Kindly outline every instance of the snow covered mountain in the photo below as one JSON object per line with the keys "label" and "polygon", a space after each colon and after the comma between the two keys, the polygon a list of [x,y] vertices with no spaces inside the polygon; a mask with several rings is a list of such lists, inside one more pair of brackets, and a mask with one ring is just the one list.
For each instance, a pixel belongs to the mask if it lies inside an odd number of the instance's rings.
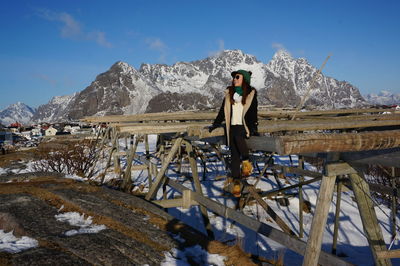
{"label": "snow covered mountain", "polygon": [[378,95],[376,94],[369,94],[365,96],[365,99],[372,104],[383,105],[387,105],[400,104],[400,93],[396,94],[392,93],[391,92],[386,90],[382,90]]}
{"label": "snow covered mountain", "polygon": [[[239,69],[245,69],[253,72],[251,84],[258,90],[259,105],[272,104],[279,106],[296,106],[307,89],[313,76],[318,71],[303,58],[295,59],[288,53],[282,50],[278,51],[269,63],[265,64],[257,60],[254,56],[246,54],[239,50],[226,50],[216,55],[200,60],[189,62],[178,62],[170,66],[161,64],[142,64],[138,70],[124,62],[117,62],[108,71],[97,76],[90,86],[82,91],[70,96],[56,97],[47,104],[40,106],[37,113],[33,119],[37,121],[46,121],[73,120],[92,115],[131,114],[150,112],[208,109],[220,106],[225,89],[231,82],[230,72]],[[320,74],[306,104],[320,109],[327,108],[357,107],[366,104],[358,89],[345,81],[338,81]]]}
{"label": "snow covered mountain", "polygon": [[[41,105],[38,107],[36,111],[31,120],[37,122],[52,122],[60,120],[60,119],[63,120],[64,118],[65,113],[67,113],[67,107],[72,99],[76,96],[77,93],[71,94],[73,95],[57,96],[53,97],[47,104]],[[68,121],[68,117],[66,117],[67,119]]]}
{"label": "snow covered mountain", "polygon": [[35,109],[30,107],[25,104],[21,102],[19,102],[10,105],[4,109],[0,111],[0,123],[4,125],[4,126],[8,126],[12,123],[18,122],[22,124],[28,124],[30,121],[32,117],[35,112]]}

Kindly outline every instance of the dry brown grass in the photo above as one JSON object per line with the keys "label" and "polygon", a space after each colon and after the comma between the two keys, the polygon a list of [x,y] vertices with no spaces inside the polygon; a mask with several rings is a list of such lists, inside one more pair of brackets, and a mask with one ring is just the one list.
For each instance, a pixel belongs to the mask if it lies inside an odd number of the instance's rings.
{"label": "dry brown grass", "polygon": [[[41,184],[54,184],[55,181],[59,185],[66,184],[65,188],[74,189],[76,188],[71,185],[76,181],[70,180],[48,180],[50,179],[42,180],[43,179],[29,182],[24,182],[8,183],[0,186],[0,194],[17,194],[24,193],[29,194],[44,201],[46,203],[59,209],[63,206],[62,212],[75,212],[84,213],[89,216],[93,216],[93,222],[104,225],[140,242],[152,247],[156,250],[163,251],[169,250],[169,248],[165,246],[153,241],[143,234],[138,230],[133,230],[127,227],[123,224],[109,217],[97,214],[90,211],[81,209],[81,208],[73,203],[61,198],[61,197],[46,189],[40,187]],[[78,190],[82,190],[83,185],[89,187],[89,185],[80,184]],[[60,186],[57,188],[61,188],[64,186]]]}
{"label": "dry brown grass", "polygon": [[234,246],[229,246],[220,242],[216,241],[211,241],[208,246],[207,249],[209,253],[214,254],[218,254],[226,257],[225,264],[226,265],[250,266],[252,266],[256,265],[251,259],[251,255],[244,252],[240,246],[239,244],[233,245]]}
{"label": "dry brown grass", "polygon": [[28,161],[34,159],[35,157],[36,148],[32,148],[32,149],[20,151],[16,151],[4,154],[5,155],[0,155],[0,167],[7,167],[16,162],[21,161]]}

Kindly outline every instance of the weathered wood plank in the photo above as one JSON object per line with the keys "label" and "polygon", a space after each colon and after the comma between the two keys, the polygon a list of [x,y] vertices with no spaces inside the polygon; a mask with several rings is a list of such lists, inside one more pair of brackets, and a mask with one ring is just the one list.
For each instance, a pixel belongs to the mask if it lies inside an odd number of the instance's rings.
{"label": "weathered wood plank", "polygon": [[341,201],[342,183],[340,180],[341,179],[337,179],[340,181],[337,184],[337,194],[336,201],[335,216],[334,231],[333,235],[332,254],[336,254],[337,248],[337,244],[339,225],[340,207]]}
{"label": "weathered wood plank", "polygon": [[[97,123],[125,122],[146,121],[150,121],[181,120],[196,120],[213,119],[217,116],[217,112],[196,112],[186,111],[184,112],[164,113],[166,112],[158,113],[151,113],[132,115],[122,115],[100,116],[94,116],[84,117],[81,121]],[[361,114],[370,113],[395,112],[394,108],[390,109],[378,109],[370,108],[368,109],[345,109],[333,110],[311,111],[302,112],[295,115],[298,117],[318,116],[329,115]],[[275,117],[289,118],[296,112],[292,110],[258,110],[259,116],[268,118]]]}
{"label": "weathered wood plank", "polygon": [[170,163],[175,156],[182,142],[183,138],[180,138],[176,139],[174,144],[171,149],[167,157],[163,163],[161,168],[159,172],[157,174],[156,179],[150,189],[145,198],[148,200],[152,199],[155,195],[159,188],[163,179],[165,173]]}
{"label": "weathered wood plank", "polygon": [[316,205],[316,209],[314,214],[311,226],[310,233],[308,240],[304,258],[303,263],[304,266],[308,266],[317,265],[319,256],[320,256],[323,233],[324,232],[328,214],[332,198],[336,176],[324,176],[322,179],[321,186],[319,191]]}
{"label": "weathered wood plank", "polygon": [[290,228],[276,213],[258,194],[255,190],[253,186],[248,186],[248,189],[251,195],[263,208],[267,213],[276,223],[282,230],[290,235],[295,236],[297,235],[290,229]]}
{"label": "weathered wood plank", "polygon": [[377,250],[377,255],[378,259],[385,259],[396,258],[400,258],[400,249],[395,249],[397,250],[378,251]]}
{"label": "weathered wood plank", "polygon": [[[201,195],[203,195],[201,184],[199,178],[196,159],[193,147],[191,143],[187,141],[184,141],[185,147],[186,145],[186,150],[189,156],[189,161],[192,172],[193,181],[194,183],[196,193],[197,192]],[[204,206],[200,206],[200,210],[207,233],[209,237],[214,238],[214,234],[212,230],[211,224],[208,215],[207,210]]]}
{"label": "weathered wood plank", "polygon": [[363,225],[364,230],[375,260],[375,265],[391,265],[390,260],[386,259],[378,258],[377,252],[382,251],[387,251],[382,232],[378,222],[373,203],[370,197],[370,191],[368,185],[364,179],[360,175],[356,174],[350,174],[350,178],[352,186],[359,210]]}
{"label": "weathered wood plank", "polygon": [[132,162],[136,154],[137,147],[140,140],[140,138],[137,134],[135,141],[135,144],[131,146],[131,150],[130,148],[129,153],[127,160],[127,165],[126,169],[124,173],[124,177],[122,185],[122,187],[125,191],[128,190],[128,189],[132,182],[131,183],[131,178]]}
{"label": "weathered wood plank", "polygon": [[282,155],[315,153],[322,152],[335,152],[356,151],[377,150],[400,147],[400,130],[388,130],[384,131],[379,131],[352,133],[314,134],[300,134],[287,136],[273,137],[264,136],[262,137],[255,137],[248,139],[248,143],[255,142],[249,146],[256,150],[262,150],[276,152]]}

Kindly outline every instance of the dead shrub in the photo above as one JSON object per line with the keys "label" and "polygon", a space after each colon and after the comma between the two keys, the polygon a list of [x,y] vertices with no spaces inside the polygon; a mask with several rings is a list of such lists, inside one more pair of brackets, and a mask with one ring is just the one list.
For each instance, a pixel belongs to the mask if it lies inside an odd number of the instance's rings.
{"label": "dead shrub", "polygon": [[77,175],[81,177],[91,178],[94,174],[93,168],[98,159],[97,153],[96,142],[91,140],[81,140],[77,141],[63,141],[46,143],[42,145],[40,145],[36,151],[36,158],[39,158],[34,164],[35,171],[53,172],[57,172],[66,174]]}

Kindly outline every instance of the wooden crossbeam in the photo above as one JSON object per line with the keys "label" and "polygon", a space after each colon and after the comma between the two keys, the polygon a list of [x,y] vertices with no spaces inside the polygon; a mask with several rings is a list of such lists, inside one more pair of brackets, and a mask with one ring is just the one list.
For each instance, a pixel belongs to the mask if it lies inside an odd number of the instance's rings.
{"label": "wooden crossbeam", "polygon": [[[86,122],[99,123],[124,122],[151,121],[185,120],[202,120],[215,119],[217,112],[188,111],[180,112],[168,113],[164,112],[158,113],[151,113],[131,115],[120,115],[98,116],[93,116],[85,117],[80,120]],[[395,109],[383,109],[369,108],[367,109],[350,109],[328,110],[309,111],[297,113],[296,117],[322,116],[333,115],[340,115],[380,113],[384,112],[391,113],[395,113]],[[289,118],[296,112],[292,110],[259,110],[259,116],[269,118],[273,117],[282,118]]]}
{"label": "wooden crossbeam", "polygon": [[247,142],[249,147],[256,150],[260,150],[276,152],[281,155],[314,153],[323,152],[367,151],[374,150],[379,150],[400,147],[400,130],[387,130],[383,131],[377,131],[353,133],[339,133],[325,134],[321,133],[309,134],[300,134],[276,137],[263,136],[250,138]]}
{"label": "wooden crossbeam", "polygon": [[290,235],[295,236],[297,235],[290,229],[290,228],[276,213],[258,194],[255,190],[253,186],[248,186],[248,189],[253,198],[262,206],[267,213],[276,223],[282,230]]}

